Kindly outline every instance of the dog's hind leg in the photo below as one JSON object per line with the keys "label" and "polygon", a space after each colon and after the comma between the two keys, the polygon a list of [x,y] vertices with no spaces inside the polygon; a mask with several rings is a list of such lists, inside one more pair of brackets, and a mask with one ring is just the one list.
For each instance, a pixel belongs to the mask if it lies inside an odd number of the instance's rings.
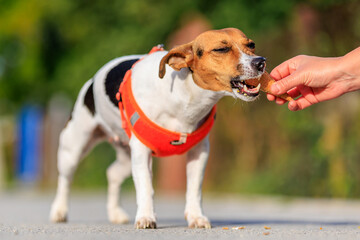
{"label": "dog's hind leg", "polygon": [[52,205],[50,215],[50,220],[53,222],[63,222],[67,221],[68,201],[71,181],[74,173],[80,161],[91,148],[97,143],[105,138],[105,134],[101,129],[94,116],[95,114],[94,110],[89,102],[91,102],[92,92],[92,82],[88,81],[81,90],[73,112],[72,117],[63,130],[60,135],[58,154],[58,169],[59,173],[57,193]]}
{"label": "dog's hind leg", "polygon": [[203,178],[208,157],[209,153],[209,142],[208,137],[205,139],[189,151],[186,169],[187,177],[186,203],[185,210],[185,217],[187,221],[190,228],[211,228],[211,225],[207,217],[203,215],[201,203],[202,201],[202,193],[201,193]]}
{"label": "dog's hind leg", "polygon": [[131,169],[130,152],[129,148],[116,146],[116,160],[111,164],[107,170],[108,188],[108,192],[107,209],[109,221],[113,223],[120,224],[129,222],[129,218],[126,212],[120,207],[119,202],[120,187],[124,180],[131,175]]}

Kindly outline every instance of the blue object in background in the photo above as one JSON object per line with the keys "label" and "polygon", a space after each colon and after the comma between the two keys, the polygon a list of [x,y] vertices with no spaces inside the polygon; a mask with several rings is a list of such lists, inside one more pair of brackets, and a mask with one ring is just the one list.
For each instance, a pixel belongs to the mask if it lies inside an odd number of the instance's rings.
{"label": "blue object in background", "polygon": [[18,138],[17,157],[16,174],[20,181],[28,183],[32,183],[38,180],[40,173],[40,168],[42,153],[42,136],[43,116],[42,112],[39,107],[35,106],[28,105],[23,107],[19,115],[17,128],[18,130]]}

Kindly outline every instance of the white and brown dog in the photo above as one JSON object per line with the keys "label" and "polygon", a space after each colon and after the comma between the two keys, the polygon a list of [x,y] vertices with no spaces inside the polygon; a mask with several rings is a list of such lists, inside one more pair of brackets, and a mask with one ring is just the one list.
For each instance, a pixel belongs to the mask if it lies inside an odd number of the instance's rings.
{"label": "white and brown dog", "polygon": [[[247,84],[246,80],[260,77],[264,73],[265,59],[254,54],[255,44],[238,29],[228,28],[227,29],[207,31],[198,36],[194,41],[174,48],[168,52],[161,51],[148,55],[135,55],[121,57],[111,61],[99,70],[94,77],[84,85],[75,104],[71,119],[61,133],[58,154],[58,166],[59,174],[57,194],[52,206],[50,218],[54,222],[63,222],[67,220],[69,188],[73,175],[81,159],[97,142],[109,139],[116,151],[116,161],[107,169],[108,187],[108,197],[107,208],[109,220],[114,223],[126,223],[129,217],[119,205],[119,192],[121,183],[132,174],[136,189],[137,207],[135,228],[156,228],[156,221],[153,204],[152,169],[152,150],[134,135],[129,139],[122,127],[116,95],[125,73],[140,58],[144,58],[132,68],[132,92],[139,106],[149,119],[158,125],[169,130],[184,133],[192,133],[202,124],[220,98],[228,96],[252,102],[259,94],[260,84],[254,87]],[[187,182],[185,215],[189,227],[200,228],[211,228],[210,222],[203,213],[201,205],[201,186],[209,152],[209,140],[206,136],[202,141],[189,150],[187,156]]]}

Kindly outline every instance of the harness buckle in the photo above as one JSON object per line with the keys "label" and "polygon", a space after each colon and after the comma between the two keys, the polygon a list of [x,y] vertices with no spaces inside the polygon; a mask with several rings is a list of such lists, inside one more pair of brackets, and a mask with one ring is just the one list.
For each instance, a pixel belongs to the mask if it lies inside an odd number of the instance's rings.
{"label": "harness buckle", "polygon": [[158,44],[158,45],[153,47],[150,51],[149,54],[151,54],[158,51],[164,51],[164,45],[162,44]]}
{"label": "harness buckle", "polygon": [[170,142],[171,145],[181,145],[185,143],[186,143],[187,139],[187,134],[185,133],[180,133],[180,137],[179,140],[175,140]]}

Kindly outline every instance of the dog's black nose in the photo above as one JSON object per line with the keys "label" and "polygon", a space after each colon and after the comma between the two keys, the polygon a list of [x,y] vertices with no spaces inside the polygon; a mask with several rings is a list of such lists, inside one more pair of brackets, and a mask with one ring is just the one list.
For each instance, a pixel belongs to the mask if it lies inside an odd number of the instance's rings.
{"label": "dog's black nose", "polygon": [[252,60],[251,65],[253,68],[254,69],[258,71],[264,71],[266,63],[265,64],[266,58],[262,57],[257,57]]}

